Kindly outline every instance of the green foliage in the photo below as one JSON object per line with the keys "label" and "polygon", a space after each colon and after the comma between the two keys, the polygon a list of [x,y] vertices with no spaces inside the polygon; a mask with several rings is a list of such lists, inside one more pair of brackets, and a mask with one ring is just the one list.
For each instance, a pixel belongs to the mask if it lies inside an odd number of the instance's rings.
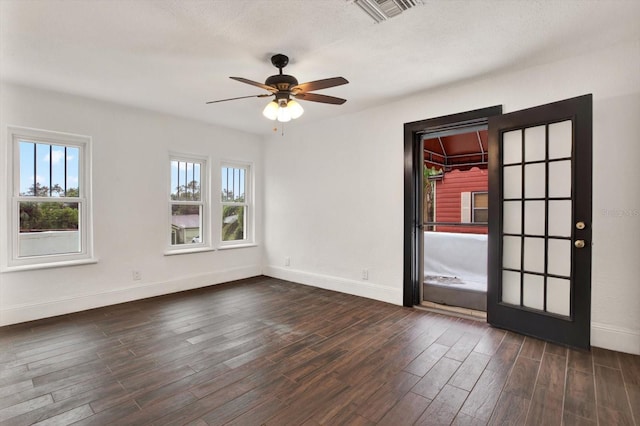
{"label": "green foliage", "polygon": [[222,241],[233,241],[242,240],[245,238],[244,231],[244,214],[245,210],[244,206],[233,206],[225,205],[223,208]]}
{"label": "green foliage", "polygon": [[25,232],[32,231],[59,230],[78,230],[78,203],[42,202],[20,202],[20,230]]}
{"label": "green foliage", "polygon": [[[424,165],[423,170],[423,222],[432,222],[435,220],[434,207],[435,182],[429,179],[429,177],[439,175],[443,173],[443,169],[437,169],[433,166],[430,168]],[[427,226],[425,230],[432,230],[433,226]]]}
{"label": "green foliage", "polygon": [[[78,203],[51,202],[20,202],[19,210],[20,224],[20,230],[24,232],[33,231],[62,230],[78,230]],[[52,187],[42,185],[37,181],[27,192],[20,195],[26,196],[49,197],[53,200],[59,197],[72,197],[77,198],[79,195],[79,188],[68,188],[65,194],[64,189],[57,184]]]}
{"label": "green foliage", "polygon": [[29,196],[48,197],[52,196],[57,197],[79,197],[79,188],[71,188],[67,189],[66,194],[62,187],[58,184],[56,184],[52,187],[45,186],[37,182],[33,185],[31,185],[26,193],[22,193],[19,195],[25,196]]}
{"label": "green foliage", "polygon": [[171,214],[175,216],[188,215],[198,215],[200,212],[200,207],[201,206],[197,205],[173,204]]}
{"label": "green foliage", "polygon": [[426,185],[430,176],[435,176],[443,173],[443,169],[437,169],[433,166],[430,168],[425,165],[423,168],[423,180],[425,185]]}
{"label": "green foliage", "polygon": [[221,195],[221,200],[224,202],[244,202],[244,193],[240,194],[236,196],[233,191],[228,189],[224,188]]}
{"label": "green foliage", "polygon": [[171,194],[171,199],[175,201],[199,201],[201,198],[201,192],[200,185],[198,181],[194,180],[184,185],[177,186],[175,192]]}

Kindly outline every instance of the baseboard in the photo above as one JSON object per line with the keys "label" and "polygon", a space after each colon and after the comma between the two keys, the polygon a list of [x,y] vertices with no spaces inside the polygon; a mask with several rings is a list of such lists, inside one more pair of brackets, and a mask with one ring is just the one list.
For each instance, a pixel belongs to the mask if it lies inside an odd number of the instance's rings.
{"label": "baseboard", "polygon": [[263,267],[263,274],[267,276],[321,288],[349,294],[385,302],[397,305],[402,305],[402,287],[392,288],[363,280],[361,281],[326,275],[297,270],[286,267],[268,266]]}
{"label": "baseboard", "polygon": [[248,266],[183,277],[161,282],[145,283],[134,286],[121,287],[101,293],[80,295],[44,302],[11,306],[0,309],[0,326],[14,324],[82,311],[157,296],[198,288],[261,275],[263,269],[259,266]]}
{"label": "baseboard", "polygon": [[597,347],[622,352],[640,355],[640,331],[614,326],[607,324],[592,322],[591,327],[591,345]]}
{"label": "baseboard", "polygon": [[[0,326],[4,326],[87,310],[146,298],[179,292],[262,275],[381,301],[402,306],[402,288],[396,289],[369,282],[354,280],[280,267],[268,266],[262,268],[258,266],[249,266],[184,277],[172,280],[118,288],[105,292],[81,295],[44,302],[11,306],[0,309]],[[640,355],[640,331],[592,321],[591,328],[591,346]]]}

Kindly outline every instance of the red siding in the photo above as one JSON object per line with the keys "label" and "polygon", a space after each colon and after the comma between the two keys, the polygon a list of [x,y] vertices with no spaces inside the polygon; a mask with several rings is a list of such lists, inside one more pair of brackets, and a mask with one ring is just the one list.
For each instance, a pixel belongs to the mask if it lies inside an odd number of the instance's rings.
{"label": "red siding", "polygon": [[[461,222],[461,192],[479,192],[488,191],[488,170],[474,167],[465,171],[455,170],[445,173],[444,178],[440,181],[436,181],[436,199],[435,222]],[[435,231],[442,232],[451,232],[485,234],[489,233],[487,227],[457,227],[438,226]]]}

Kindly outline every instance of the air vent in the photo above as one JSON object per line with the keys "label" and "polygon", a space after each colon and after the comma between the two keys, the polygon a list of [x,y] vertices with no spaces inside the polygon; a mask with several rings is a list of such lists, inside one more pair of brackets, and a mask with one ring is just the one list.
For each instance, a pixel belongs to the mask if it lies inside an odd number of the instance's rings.
{"label": "air vent", "polygon": [[422,0],[354,0],[355,5],[356,4],[372,18],[378,23],[394,17],[406,10],[423,3]]}

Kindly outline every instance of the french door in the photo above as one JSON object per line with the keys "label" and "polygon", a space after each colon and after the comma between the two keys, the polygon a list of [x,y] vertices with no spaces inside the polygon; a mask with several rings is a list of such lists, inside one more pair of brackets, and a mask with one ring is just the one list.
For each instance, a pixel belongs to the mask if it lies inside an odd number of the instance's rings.
{"label": "french door", "polygon": [[591,255],[592,125],[592,95],[575,98],[489,118],[489,229],[487,319],[492,325],[568,346],[590,348]]}

